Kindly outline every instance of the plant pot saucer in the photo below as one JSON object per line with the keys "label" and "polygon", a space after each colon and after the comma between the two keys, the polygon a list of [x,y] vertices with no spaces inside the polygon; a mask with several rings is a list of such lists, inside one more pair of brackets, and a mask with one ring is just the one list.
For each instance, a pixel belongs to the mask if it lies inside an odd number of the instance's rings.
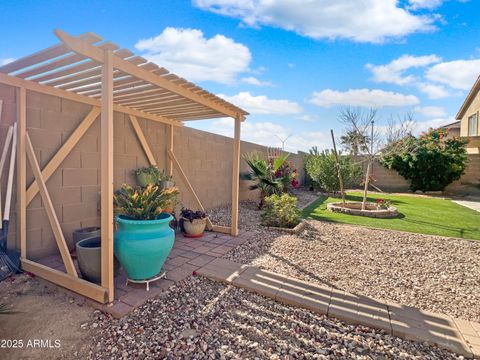
{"label": "plant pot saucer", "polygon": [[183,235],[188,238],[200,238],[204,236],[204,233],[198,234],[196,235],[188,234],[184,232],[183,231]]}

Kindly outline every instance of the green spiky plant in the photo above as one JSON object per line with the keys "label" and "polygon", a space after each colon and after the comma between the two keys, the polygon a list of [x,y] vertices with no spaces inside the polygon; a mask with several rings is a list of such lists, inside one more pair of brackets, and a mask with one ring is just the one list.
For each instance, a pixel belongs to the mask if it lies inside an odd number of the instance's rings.
{"label": "green spiky plant", "polygon": [[11,314],[15,313],[15,312],[10,305],[4,303],[0,303],[0,315]]}
{"label": "green spiky plant", "polygon": [[291,174],[279,175],[280,170],[284,166],[289,155],[288,153],[283,153],[269,162],[260,155],[259,153],[253,152],[244,155],[244,159],[250,169],[250,173],[242,174],[242,179],[253,181],[256,182],[250,186],[250,190],[260,190],[261,200],[260,198],[259,208],[263,208],[264,198],[266,197],[275,194],[279,195],[288,190],[291,182]]}
{"label": "green spiky plant", "polygon": [[179,193],[177,188],[162,189],[156,185],[150,184],[145,187],[134,187],[125,184],[118,190],[116,192],[114,196],[114,202],[117,213],[136,220],[154,220],[167,208],[172,206],[176,202],[176,198]]}

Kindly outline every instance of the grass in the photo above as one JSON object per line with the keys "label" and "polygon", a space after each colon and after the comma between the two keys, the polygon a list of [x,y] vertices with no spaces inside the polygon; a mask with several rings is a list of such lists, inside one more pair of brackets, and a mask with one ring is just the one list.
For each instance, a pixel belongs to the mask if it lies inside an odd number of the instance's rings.
{"label": "grass", "polygon": [[[392,205],[396,207],[400,213],[399,217],[391,219],[384,219],[364,217],[331,212],[326,209],[328,203],[342,201],[338,198],[321,196],[313,203],[303,210],[303,217],[318,220],[347,224],[360,225],[378,228],[397,230],[418,233],[480,240],[480,213],[445,199],[401,195],[371,194],[367,199],[373,203],[377,198],[388,199],[392,201]],[[347,201],[361,201],[363,193],[354,191],[347,193]]]}

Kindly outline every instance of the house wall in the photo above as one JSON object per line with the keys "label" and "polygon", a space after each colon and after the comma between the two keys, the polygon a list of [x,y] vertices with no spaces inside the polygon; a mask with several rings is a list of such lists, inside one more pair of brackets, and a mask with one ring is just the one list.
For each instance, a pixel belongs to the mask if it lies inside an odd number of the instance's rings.
{"label": "house wall", "polygon": [[[461,120],[461,124],[460,135],[463,137],[468,137],[468,117],[476,113],[477,115],[477,135],[480,135],[480,91],[475,97],[468,108],[465,112]],[[480,154],[480,140],[476,139],[469,139],[469,143],[467,146],[467,152],[470,154]]]}
{"label": "house wall", "polygon": [[[73,230],[81,227],[99,225],[100,159],[100,123],[98,117],[76,146],[46,183],[58,218],[66,238],[70,238]],[[185,127],[174,129],[174,151],[182,167],[205,208],[212,208],[230,203],[231,192],[233,139]],[[27,128],[41,168],[43,168],[89,112],[91,106],[51,96],[27,91]],[[120,113],[114,113],[114,187],[118,188],[124,183],[135,183],[131,173],[133,169],[149,164],[127,116]],[[27,207],[27,256],[32,259],[52,254],[58,251],[39,193]],[[143,119],[138,119],[147,140],[161,169],[165,169],[167,161],[166,148],[166,125]],[[0,120],[0,150],[3,146],[8,128],[16,121],[16,101],[14,88],[0,84],[0,100],[3,100],[3,113]],[[180,201],[185,207],[196,207],[193,199],[174,169],[174,177],[181,192]],[[9,247],[16,246],[15,198],[12,205],[9,239]],[[267,148],[256,144],[241,142],[241,154],[256,151],[266,154]],[[248,190],[248,184],[242,181],[240,188],[240,199],[254,199],[258,194]],[[303,177],[302,155],[291,154],[290,159],[297,167]],[[27,160],[27,187],[34,179],[30,166]],[[6,175],[2,177],[2,199],[5,199]],[[247,171],[246,163],[241,160],[241,171]]]}

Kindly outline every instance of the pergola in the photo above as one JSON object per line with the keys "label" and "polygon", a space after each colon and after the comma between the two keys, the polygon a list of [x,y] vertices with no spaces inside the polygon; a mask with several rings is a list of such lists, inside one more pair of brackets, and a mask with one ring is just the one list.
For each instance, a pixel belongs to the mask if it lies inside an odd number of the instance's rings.
{"label": "pergola", "polygon": [[[137,119],[142,118],[167,124],[167,171],[171,176],[175,167],[181,179],[192,195],[199,208],[204,209],[173,151],[173,140],[174,128],[183,125],[183,121],[228,117],[234,118],[233,158],[231,199],[232,203],[231,227],[215,226],[208,220],[207,225],[210,230],[238,235],[239,166],[240,162],[240,126],[248,113],[216,96],[133,53],[101,38],[97,34],[87,33],[76,37],[57,29],[54,34],[61,40],[58,44],[0,67],[0,82],[17,88],[17,219],[22,269],[100,302],[112,302],[114,298],[114,254],[113,250],[114,220],[113,197],[114,158],[113,111],[127,114],[150,164],[157,164]],[[99,115],[101,123],[101,253],[102,273],[100,286],[79,278],[68,249],[46,185],[48,180]],[[51,95],[90,105],[92,109],[42,170],[39,165],[26,128],[26,95],[28,91]],[[27,259],[26,208],[38,192],[40,194],[66,269],[65,273]],[[27,158],[33,171],[35,179],[27,188],[26,177]]]}

